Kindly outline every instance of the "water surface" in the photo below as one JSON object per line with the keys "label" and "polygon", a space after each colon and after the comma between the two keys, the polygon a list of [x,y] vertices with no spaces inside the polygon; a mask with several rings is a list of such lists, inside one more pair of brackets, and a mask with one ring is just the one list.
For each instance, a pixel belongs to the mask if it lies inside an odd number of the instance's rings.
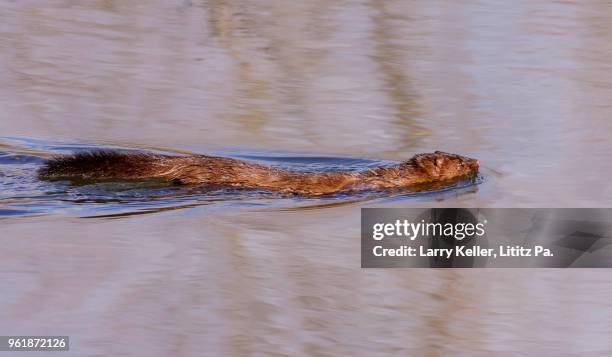
{"label": "water surface", "polygon": [[[166,355],[242,355],[254,350],[267,355],[378,355],[383,353],[433,355],[477,350],[483,355],[499,352],[609,354],[612,328],[611,277],[605,270],[363,270],[359,268],[359,208],[437,206],[494,207],[609,207],[612,200],[612,141],[612,64],[612,4],[604,1],[316,1],[294,2],[268,0],[204,1],[6,1],[0,1],[0,278],[9,284],[0,294],[0,330],[5,334],[71,334],[74,355]],[[294,168],[346,168],[404,160],[419,152],[442,150],[480,159],[486,180],[476,188],[423,195],[311,201],[243,192],[216,193],[157,191],[154,198],[149,188],[120,190],[36,182],[33,172],[48,155],[92,146],[240,156]]]}

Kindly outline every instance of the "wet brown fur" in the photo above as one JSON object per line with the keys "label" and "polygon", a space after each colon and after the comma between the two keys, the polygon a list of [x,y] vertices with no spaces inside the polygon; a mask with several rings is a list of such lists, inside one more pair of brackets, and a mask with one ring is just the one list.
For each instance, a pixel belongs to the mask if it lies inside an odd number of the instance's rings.
{"label": "wet brown fur", "polygon": [[181,185],[247,188],[289,193],[307,196],[316,196],[340,192],[394,189],[408,190],[419,185],[450,182],[459,178],[473,176],[477,173],[479,165],[477,160],[457,155],[440,152],[416,155],[411,159],[395,166],[377,168],[364,171],[348,172],[299,172],[271,167],[248,161],[222,157],[204,156],[172,156],[144,153],[137,153],[110,151],[96,151],[57,157],[46,162],[39,172],[39,178],[45,179],[120,180],[158,178]]}

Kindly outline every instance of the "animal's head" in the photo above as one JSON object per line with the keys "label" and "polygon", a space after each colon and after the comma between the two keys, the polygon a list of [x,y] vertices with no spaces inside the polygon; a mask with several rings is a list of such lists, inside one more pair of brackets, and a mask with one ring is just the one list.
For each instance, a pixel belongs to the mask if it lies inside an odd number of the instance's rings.
{"label": "animal's head", "polygon": [[473,176],[478,172],[479,166],[479,161],[468,157],[437,151],[433,153],[419,154],[414,157],[414,165],[429,175],[430,177],[440,181],[453,179],[458,177]]}

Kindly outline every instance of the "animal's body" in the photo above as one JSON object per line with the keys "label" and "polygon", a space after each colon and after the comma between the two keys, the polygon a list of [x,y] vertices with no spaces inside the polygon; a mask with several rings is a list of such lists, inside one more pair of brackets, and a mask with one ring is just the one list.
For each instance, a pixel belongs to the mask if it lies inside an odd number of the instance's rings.
{"label": "animal's body", "polygon": [[259,189],[277,192],[291,193],[306,196],[317,196],[342,192],[352,192],[366,190],[409,190],[420,185],[444,183],[467,177],[474,177],[478,171],[479,165],[478,160],[462,156],[440,152],[416,155],[411,159],[393,166],[380,167],[363,171],[347,172],[300,172],[270,167],[254,162],[230,158],[199,155],[189,156],[171,156],[155,154],[108,151],[93,151],[49,159],[39,171],[39,178],[48,180],[69,179],[92,180],[134,180],[156,178],[181,185]]}

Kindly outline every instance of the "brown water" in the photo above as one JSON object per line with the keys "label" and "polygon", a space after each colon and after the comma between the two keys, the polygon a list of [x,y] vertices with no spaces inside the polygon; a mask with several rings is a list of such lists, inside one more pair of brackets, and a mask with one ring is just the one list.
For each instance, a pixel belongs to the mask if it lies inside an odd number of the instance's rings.
{"label": "brown water", "polygon": [[[472,207],[609,207],[612,200],[612,142],[612,4],[601,1],[468,1],[464,2],[390,1],[187,1],[4,1],[0,2],[0,212],[0,335],[33,334],[70,335],[74,356],[179,355],[380,355],[439,355],[453,352],[610,355],[612,326],[611,277],[607,270],[360,270],[359,207],[467,206]],[[63,186],[43,186],[32,175],[44,156],[92,146],[135,148],[176,152],[208,152],[251,157],[280,164],[343,168],[405,159],[417,152],[441,150],[477,157],[483,165],[484,183],[476,187],[426,195],[313,201],[244,193],[218,194],[131,191],[127,196],[99,198],[99,193]]]}

